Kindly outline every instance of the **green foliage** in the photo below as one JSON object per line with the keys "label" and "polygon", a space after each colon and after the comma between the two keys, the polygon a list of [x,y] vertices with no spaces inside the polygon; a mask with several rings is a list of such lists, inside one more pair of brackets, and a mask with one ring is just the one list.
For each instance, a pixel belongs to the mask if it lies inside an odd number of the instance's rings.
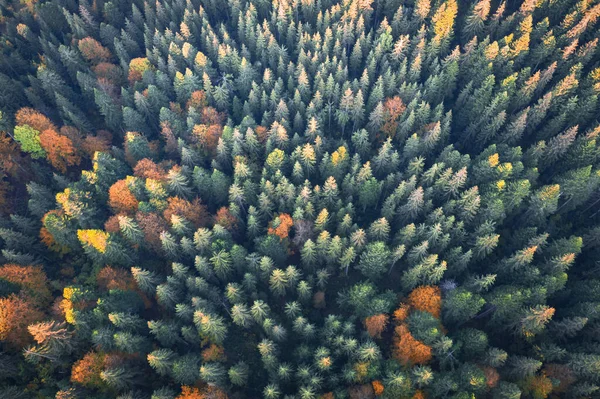
{"label": "green foliage", "polygon": [[[3,8],[0,71],[0,221],[0,383],[10,396],[172,399],[181,396],[253,398],[441,398],[596,397],[600,389],[597,335],[600,312],[598,200],[600,161],[598,115],[600,84],[597,2],[567,0],[510,2],[470,1],[236,1],[74,2],[10,2]],[[52,169],[66,158],[74,160],[67,173]]]}
{"label": "green foliage", "polygon": [[27,125],[20,126],[16,126],[14,130],[14,138],[21,146],[22,151],[30,153],[33,158],[37,159],[46,157],[46,151],[42,147],[40,143],[40,137],[39,139],[40,132],[31,127]]}

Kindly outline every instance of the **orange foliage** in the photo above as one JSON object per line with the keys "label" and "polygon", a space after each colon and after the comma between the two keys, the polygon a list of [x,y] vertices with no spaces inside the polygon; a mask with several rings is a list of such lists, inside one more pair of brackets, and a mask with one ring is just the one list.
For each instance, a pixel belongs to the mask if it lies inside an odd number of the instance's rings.
{"label": "orange foliage", "polygon": [[186,107],[189,111],[190,106],[195,108],[199,111],[203,109],[203,108],[207,106],[207,101],[205,93],[203,90],[198,90],[193,92],[187,102]]}
{"label": "orange foliage", "polygon": [[233,233],[233,232],[237,231],[238,225],[238,219],[231,213],[227,207],[221,207],[217,212],[214,218],[214,223],[223,226],[227,230]]}
{"label": "orange foliage", "polygon": [[482,366],[484,367],[480,367],[484,373],[486,379],[486,383],[489,388],[492,388],[496,386],[499,381],[500,377],[500,376],[496,369],[488,366]]}
{"label": "orange foliage", "polygon": [[410,310],[410,306],[406,304],[403,303],[394,311],[393,316],[395,321],[397,322],[401,322],[406,320],[409,314]]}
{"label": "orange foliage", "polygon": [[418,364],[425,364],[431,360],[432,356],[432,351],[430,347],[415,339],[410,332],[407,326],[403,323],[395,328],[395,335],[393,339],[393,357],[405,365],[410,366]]}
{"label": "orange foliage", "polygon": [[386,314],[379,314],[368,317],[364,320],[364,324],[369,334],[372,338],[381,338],[381,334],[385,329],[387,325],[390,317]]}
{"label": "orange foliage", "polygon": [[92,352],[87,353],[84,357],[76,362],[73,366],[71,372],[71,382],[76,383],[91,388],[96,388],[101,387],[105,384],[101,378],[100,373],[103,371],[105,359],[105,355],[101,353]]}
{"label": "orange foliage", "polygon": [[205,124],[199,124],[194,126],[193,131],[195,138],[201,147],[212,153],[215,151],[218,143],[218,141],[222,134],[222,129],[220,125],[215,124],[211,125]]}
{"label": "orange foliage", "polygon": [[148,178],[159,181],[163,180],[165,176],[165,171],[158,165],[153,161],[147,158],[145,158],[138,161],[134,168],[134,176],[144,179]]}
{"label": "orange foliage", "polygon": [[176,196],[176,197],[168,197],[168,205],[163,214],[165,220],[170,221],[172,215],[175,215],[183,217],[188,221],[192,223],[196,228],[201,227],[206,225],[208,220],[208,213],[205,206],[202,203],[198,197],[192,202],[186,200]]}
{"label": "orange foliage", "polygon": [[45,305],[53,298],[48,287],[48,283],[47,278],[42,268],[38,266],[22,266],[14,264],[6,264],[0,268],[0,278],[20,286],[26,295],[30,298],[37,304],[41,306]]}
{"label": "orange foliage", "polygon": [[106,266],[99,271],[96,277],[97,285],[103,290],[110,290],[114,289],[127,290],[135,290],[137,286],[129,272],[123,269],[115,268],[110,266]]}
{"label": "orange foliage", "polygon": [[160,252],[162,249],[162,242],[159,235],[164,231],[168,231],[169,227],[163,218],[154,213],[147,213],[137,212],[136,216],[136,220],[144,233],[144,241],[153,249]]}
{"label": "orange foliage", "polygon": [[205,398],[203,394],[201,394],[199,389],[195,387],[182,386],[182,392],[178,397],[177,395],[177,399],[203,399]]}
{"label": "orange foliage", "polygon": [[207,386],[204,388],[202,390],[196,387],[182,386],[182,393],[175,399],[227,399],[227,395],[222,391],[218,388],[213,386]]}
{"label": "orange foliage", "polygon": [[378,380],[374,380],[376,381],[372,381],[372,385],[375,395],[378,396],[382,395],[384,391],[384,385]]}
{"label": "orange foliage", "polygon": [[439,318],[441,314],[441,306],[442,304],[440,287],[434,286],[421,286],[414,289],[408,296],[408,304],[416,310],[425,311],[431,313],[434,317]]}
{"label": "orange foliage", "polygon": [[329,393],[326,393],[320,396],[319,399],[334,399],[334,394],[331,392],[327,392]]}
{"label": "orange foliage", "polygon": [[138,202],[136,198],[130,190],[126,178],[118,181],[111,186],[109,190],[109,204],[115,212],[120,213],[132,213],[136,211],[138,206]]}
{"label": "orange foliage", "polygon": [[57,130],[57,127],[51,122],[49,118],[32,108],[25,107],[20,109],[15,115],[16,125],[27,125],[31,127],[40,132],[47,130]]}
{"label": "orange foliage", "polygon": [[406,108],[399,96],[394,96],[396,97],[388,98],[384,103],[384,122],[380,130],[388,137],[394,138],[398,125],[398,120],[405,110]]}
{"label": "orange foliage", "polygon": [[273,227],[276,223],[272,221],[268,230],[268,234],[272,234],[277,235],[280,239],[284,239],[288,237],[290,229],[293,225],[293,220],[290,215],[285,213],[281,213],[278,217],[278,221],[276,218],[277,226]]}
{"label": "orange foliage", "polygon": [[39,137],[40,139],[40,144],[47,154],[47,158],[51,165],[63,173],[66,173],[68,166],[79,165],[81,160],[81,159],[73,145],[72,140],[65,136],[57,133],[56,131],[48,129],[42,132]]}
{"label": "orange foliage", "polygon": [[110,51],[103,46],[96,40],[90,37],[79,40],[78,47],[83,57],[88,61],[96,64],[110,60],[111,56]]}
{"label": "orange foliage", "polygon": [[225,361],[226,359],[225,355],[224,350],[223,348],[215,344],[211,344],[211,345],[202,351],[202,355],[204,362],[219,361]]}
{"label": "orange foliage", "polygon": [[413,396],[412,395],[412,399],[426,399],[426,397],[425,393],[421,390],[417,390]]}
{"label": "orange foliage", "polygon": [[44,316],[42,312],[36,308],[26,296],[22,294],[18,295],[13,294],[4,298],[0,298],[0,341],[5,341],[10,346],[16,349],[21,348],[31,341],[31,336],[26,329],[29,325],[42,320]]}
{"label": "orange foliage", "polygon": [[553,389],[552,381],[547,376],[543,374],[541,375],[531,376],[525,379],[524,384],[524,389],[525,393],[530,393],[533,398],[538,399],[544,399],[549,396]]}
{"label": "orange foliage", "polygon": [[254,130],[258,138],[261,143],[265,143],[268,137],[268,130],[266,127],[258,125]]}

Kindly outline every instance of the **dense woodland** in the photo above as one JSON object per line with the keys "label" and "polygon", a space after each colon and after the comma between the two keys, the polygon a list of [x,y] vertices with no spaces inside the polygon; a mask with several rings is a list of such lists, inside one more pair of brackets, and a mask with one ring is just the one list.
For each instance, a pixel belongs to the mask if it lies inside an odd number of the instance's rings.
{"label": "dense woodland", "polygon": [[251,399],[600,398],[600,101],[600,1],[594,0],[72,0],[0,0],[0,398],[117,399]]}

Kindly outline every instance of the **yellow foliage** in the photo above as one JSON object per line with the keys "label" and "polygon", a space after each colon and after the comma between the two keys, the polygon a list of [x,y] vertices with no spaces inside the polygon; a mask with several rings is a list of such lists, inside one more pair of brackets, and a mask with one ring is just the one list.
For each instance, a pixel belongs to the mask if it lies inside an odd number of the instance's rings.
{"label": "yellow foliage", "polygon": [[341,146],[332,154],[331,159],[333,166],[337,166],[342,162],[347,159],[347,151],[345,147]]}
{"label": "yellow foliage", "polygon": [[81,243],[92,247],[101,253],[105,253],[108,245],[109,234],[101,230],[95,229],[91,229],[87,230],[78,230],[77,233],[78,238]]}
{"label": "yellow foliage", "polygon": [[490,167],[496,167],[499,163],[499,155],[500,154],[496,153],[488,157],[488,163]]}
{"label": "yellow foliage", "polygon": [[457,14],[458,8],[456,0],[448,0],[439,7],[432,19],[434,24],[434,28],[435,36],[434,41],[440,41],[448,37],[452,32],[453,27],[455,18]]}

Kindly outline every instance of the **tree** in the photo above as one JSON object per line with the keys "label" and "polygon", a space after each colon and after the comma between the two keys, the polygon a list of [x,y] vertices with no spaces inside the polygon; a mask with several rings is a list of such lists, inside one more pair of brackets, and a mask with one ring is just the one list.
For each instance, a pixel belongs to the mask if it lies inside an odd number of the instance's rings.
{"label": "tree", "polygon": [[384,273],[388,270],[388,266],[391,262],[391,253],[384,243],[380,241],[367,244],[365,251],[361,254],[360,259],[356,267],[364,275],[372,280],[377,280],[382,277]]}
{"label": "tree", "polygon": [[188,201],[177,196],[167,198],[168,205],[163,213],[163,217],[168,221],[172,220],[173,215],[181,216],[191,223],[192,223],[195,228],[203,227],[208,224],[208,213],[205,205],[202,204],[199,198],[194,199],[192,202]]}
{"label": "tree", "polygon": [[270,223],[268,230],[268,234],[273,234],[277,236],[281,239],[287,238],[290,230],[293,224],[293,220],[289,214],[283,213],[276,217],[274,221]]}
{"label": "tree", "polygon": [[415,339],[410,332],[406,324],[401,324],[395,328],[393,352],[393,357],[404,365],[410,366],[418,364],[426,364],[432,359],[432,351],[430,347]]}
{"label": "tree", "polygon": [[104,382],[101,377],[101,373],[103,370],[105,363],[105,354],[93,352],[88,352],[83,357],[83,358],[74,363],[71,372],[71,382],[92,388],[101,388],[104,386]]}
{"label": "tree", "polygon": [[78,46],[79,50],[84,58],[88,61],[94,64],[97,64],[101,62],[106,62],[110,60],[111,56],[110,52],[103,46],[97,41],[91,37],[87,37],[78,41]]}
{"label": "tree", "polygon": [[37,266],[22,266],[14,264],[6,264],[0,267],[0,279],[20,286],[22,293],[25,294],[30,301],[40,306],[44,306],[48,304],[52,297],[48,284],[46,275],[41,267]]}
{"label": "tree", "polygon": [[127,179],[123,179],[114,183],[109,190],[109,203],[115,212],[116,213],[122,213],[131,214],[138,210],[138,201],[133,193],[131,192],[130,187],[131,181]]}
{"label": "tree", "polygon": [[438,318],[441,316],[442,304],[441,291],[439,287],[433,286],[421,286],[413,290],[408,297],[407,302],[410,307],[416,310],[425,311],[431,313],[434,317]]}
{"label": "tree", "polygon": [[368,317],[364,321],[365,326],[369,335],[373,338],[381,338],[381,334],[385,329],[388,323],[388,319],[389,319],[388,315],[384,314],[380,314]]}
{"label": "tree", "polygon": [[485,300],[480,296],[464,289],[459,288],[450,292],[448,296],[445,299],[443,305],[444,308],[443,315],[445,322],[452,323],[458,323],[465,322],[469,320],[478,313],[485,303]]}
{"label": "tree", "polygon": [[30,342],[31,338],[27,332],[27,327],[32,324],[41,320],[44,316],[42,312],[29,300],[22,295],[11,294],[8,297],[0,298],[0,340],[5,342],[11,347],[15,349],[19,349]]}
{"label": "tree", "polygon": [[45,151],[41,145],[40,136],[40,132],[28,125],[21,125],[16,127],[15,126],[14,137],[15,139],[21,146],[22,151],[29,153],[35,159],[43,158],[47,155]]}
{"label": "tree", "polygon": [[395,137],[397,130],[400,116],[403,114],[406,109],[406,107],[399,96],[394,96],[396,97],[388,98],[383,104],[383,123],[380,129],[386,136],[393,139]]}

